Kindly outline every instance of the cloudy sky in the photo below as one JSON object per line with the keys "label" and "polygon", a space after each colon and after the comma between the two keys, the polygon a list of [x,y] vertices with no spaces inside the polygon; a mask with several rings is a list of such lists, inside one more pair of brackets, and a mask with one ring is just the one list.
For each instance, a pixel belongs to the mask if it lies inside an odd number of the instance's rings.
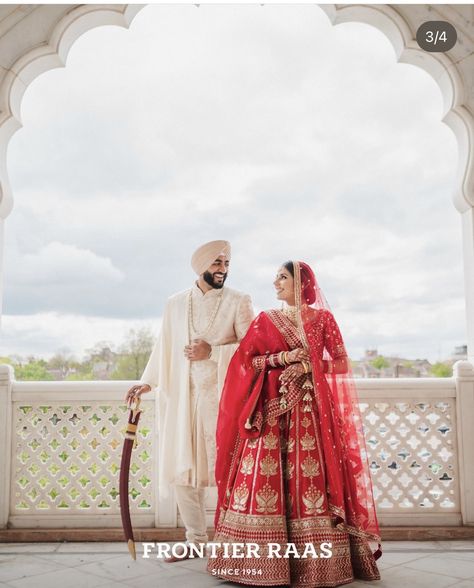
{"label": "cloudy sky", "polygon": [[460,218],[452,202],[458,148],[451,130],[443,124],[441,90],[426,72],[407,64],[396,63],[393,48],[380,31],[357,22],[333,27],[318,6],[149,6],[139,12],[129,30],[105,26],[83,35],[73,46],[65,68],[44,73],[27,90],[22,105],[23,127],[11,140],[7,159],[16,205],[6,225],[5,290],[0,353],[49,356],[64,347],[79,356],[100,339],[120,344],[129,328],[148,324],[156,331],[167,295],[190,286],[194,278],[188,261],[192,252],[201,242],[222,237],[232,241],[233,255],[229,285],[252,294],[257,311],[275,305],[272,280],[279,263],[295,257],[310,262],[339,322],[351,355],[357,360],[367,348],[377,348],[380,353],[438,360],[466,341],[465,331]]}

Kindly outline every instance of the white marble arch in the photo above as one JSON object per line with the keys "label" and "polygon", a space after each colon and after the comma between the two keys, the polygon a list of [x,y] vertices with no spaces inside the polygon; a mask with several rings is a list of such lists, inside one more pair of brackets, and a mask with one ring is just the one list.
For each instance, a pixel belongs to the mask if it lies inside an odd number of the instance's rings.
{"label": "white marble arch", "polygon": [[[398,60],[416,65],[427,71],[440,86],[444,100],[444,122],[454,131],[459,147],[459,163],[456,184],[453,188],[452,199],[462,218],[468,346],[469,360],[474,363],[474,157],[474,7],[470,5],[408,5],[326,4],[320,6],[333,24],[352,21],[364,22],[381,30],[391,42]],[[40,74],[53,68],[64,66],[70,48],[77,38],[94,27],[113,24],[127,28],[144,5],[95,4],[77,5],[0,5],[0,302],[1,298],[1,262],[3,250],[3,225],[14,204],[6,164],[6,150],[10,138],[21,125],[20,109],[22,97],[26,88]],[[446,20],[454,24],[458,33],[458,43],[447,54],[420,51],[415,39],[416,31],[421,23],[430,20]]]}

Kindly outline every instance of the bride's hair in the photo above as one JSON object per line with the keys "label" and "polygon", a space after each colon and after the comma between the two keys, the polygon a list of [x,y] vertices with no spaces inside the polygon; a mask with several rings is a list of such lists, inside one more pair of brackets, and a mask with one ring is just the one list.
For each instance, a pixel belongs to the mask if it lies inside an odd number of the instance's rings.
{"label": "bride's hair", "polygon": [[283,262],[283,267],[288,271],[289,271],[293,278],[294,276],[294,265],[293,261],[288,261],[284,263]]}

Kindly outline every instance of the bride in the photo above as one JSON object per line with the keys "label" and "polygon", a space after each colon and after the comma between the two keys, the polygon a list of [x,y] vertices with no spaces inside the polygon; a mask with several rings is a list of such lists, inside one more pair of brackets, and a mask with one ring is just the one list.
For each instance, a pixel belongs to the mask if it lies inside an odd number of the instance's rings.
{"label": "bride", "polygon": [[[215,542],[220,545],[208,560],[208,571],[214,576],[249,585],[336,586],[358,579],[375,580],[381,578],[375,561],[381,556],[380,539],[365,448],[362,423],[346,350],[338,327],[310,267],[303,262],[289,261],[279,269],[274,284],[278,299],[285,303],[285,309],[261,312],[253,322],[230,363],[220,403],[217,430],[216,480],[218,487]],[[235,543],[252,547],[236,554]],[[376,551],[372,552],[370,541],[378,544]]]}

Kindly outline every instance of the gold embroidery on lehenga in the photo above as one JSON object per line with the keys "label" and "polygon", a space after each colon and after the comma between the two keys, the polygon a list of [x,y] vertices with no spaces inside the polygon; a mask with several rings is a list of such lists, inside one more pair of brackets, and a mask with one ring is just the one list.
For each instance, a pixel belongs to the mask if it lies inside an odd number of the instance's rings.
{"label": "gold embroidery on lehenga", "polygon": [[238,532],[243,529],[250,529],[259,533],[262,531],[275,532],[277,533],[286,532],[287,526],[286,518],[281,515],[271,515],[265,516],[245,513],[241,513],[230,511],[223,511],[219,520],[220,525],[225,524],[226,528],[230,529],[234,532]]}
{"label": "gold embroidery on lehenga", "polygon": [[302,498],[306,508],[306,514],[311,515],[324,512],[324,508],[322,506],[324,502],[324,497],[322,493],[315,487],[311,486],[305,493]]}
{"label": "gold embroidery on lehenga", "polygon": [[301,424],[304,428],[310,427],[309,426],[311,423],[310,419],[306,416],[302,419]]}
{"label": "gold embroidery on lehenga", "polygon": [[250,475],[252,472],[254,465],[255,461],[253,456],[251,455],[253,454],[249,454],[242,460],[241,473],[245,475]]}
{"label": "gold embroidery on lehenga", "polygon": [[[305,534],[309,532],[317,532],[322,529],[334,529],[334,519],[330,516],[321,516],[314,518],[305,518],[290,520],[288,522],[288,529],[291,535],[295,535],[297,533]],[[235,516],[244,517],[245,515],[235,513]],[[341,534],[338,530],[335,534]]]}
{"label": "gold embroidery on lehenga", "polygon": [[251,449],[257,447],[258,441],[258,439],[252,439],[247,442],[247,447]]}
{"label": "gold embroidery on lehenga", "polygon": [[277,470],[278,462],[270,455],[268,455],[260,461],[260,474],[267,477],[272,476],[277,474]]}
{"label": "gold embroidery on lehenga", "polygon": [[287,453],[290,453],[294,451],[295,447],[295,440],[296,439],[292,438],[288,440],[287,445]]}
{"label": "gold embroidery on lehenga", "polygon": [[305,434],[300,440],[301,446],[303,450],[307,451],[316,449],[315,448],[315,437],[314,437],[310,435],[309,434],[307,430]]}
{"label": "gold embroidery on lehenga", "polygon": [[274,490],[271,487],[267,482],[260,491],[256,492],[256,499],[257,505],[256,511],[264,514],[276,512],[277,508],[276,504],[278,499],[278,493]]}
{"label": "gold embroidery on lehenga", "polygon": [[235,489],[234,494],[234,503],[232,506],[233,509],[237,511],[243,511],[246,509],[246,505],[249,495],[249,490],[244,481],[242,484]]}
{"label": "gold embroidery on lehenga", "polygon": [[263,445],[265,449],[271,450],[276,449],[278,441],[278,437],[277,437],[272,431],[263,437]]}
{"label": "gold embroidery on lehenga", "polygon": [[313,477],[319,475],[319,462],[312,457],[308,455],[301,464],[301,467],[303,472],[303,476],[312,478]]}

